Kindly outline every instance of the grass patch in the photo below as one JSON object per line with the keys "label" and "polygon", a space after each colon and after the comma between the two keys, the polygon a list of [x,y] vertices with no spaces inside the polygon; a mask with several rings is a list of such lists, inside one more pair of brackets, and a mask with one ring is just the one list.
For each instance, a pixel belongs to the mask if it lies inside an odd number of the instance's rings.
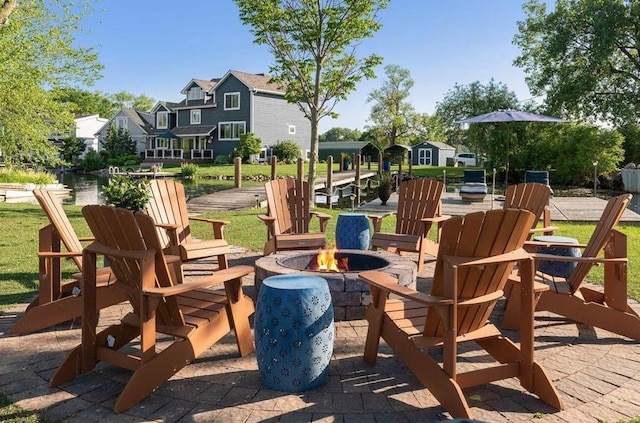
{"label": "grass patch", "polygon": [[6,423],[47,423],[48,420],[40,418],[38,414],[30,411],[25,411],[11,403],[7,397],[0,391],[0,421]]}
{"label": "grass patch", "polygon": [[31,170],[24,170],[3,168],[5,169],[0,169],[0,183],[32,183],[40,185],[54,184],[58,181],[55,176],[48,172],[43,172]]}

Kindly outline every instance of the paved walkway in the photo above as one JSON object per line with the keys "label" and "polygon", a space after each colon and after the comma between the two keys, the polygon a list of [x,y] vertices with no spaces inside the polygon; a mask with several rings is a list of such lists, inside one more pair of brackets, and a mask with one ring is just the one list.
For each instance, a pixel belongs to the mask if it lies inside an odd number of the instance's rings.
{"label": "paved walkway", "polygon": [[[0,390],[23,409],[40,411],[43,417],[55,422],[324,422],[430,422],[449,419],[449,415],[383,343],[376,367],[368,366],[362,359],[366,321],[337,322],[333,357],[328,382],[317,390],[296,394],[288,394],[267,389],[261,384],[254,355],[238,359],[233,338],[228,336],[162,386],[152,395],[124,413],[114,415],[111,408],[129,373],[104,364],[60,388],[50,388],[47,382],[68,351],[80,341],[78,325],[60,326],[40,333],[19,337],[8,336],[9,330],[27,304],[21,304],[0,318]],[[566,407],[565,411],[556,411],[521,389],[514,378],[465,391],[476,419],[487,422],[613,422],[640,415],[640,344],[600,330],[574,324],[547,313],[536,313],[536,359],[549,371],[562,395]],[[118,319],[126,310],[127,306],[117,305],[101,312],[100,324],[105,325]],[[231,264],[252,264],[259,255],[240,250],[230,258]],[[432,263],[419,275],[418,288],[425,289],[433,268]],[[191,276],[212,264],[206,261],[189,266],[187,274]],[[246,293],[256,299],[252,276],[245,279]],[[517,340],[518,332],[504,332]],[[492,318],[500,319],[499,307]],[[474,354],[465,350],[461,355]]]}

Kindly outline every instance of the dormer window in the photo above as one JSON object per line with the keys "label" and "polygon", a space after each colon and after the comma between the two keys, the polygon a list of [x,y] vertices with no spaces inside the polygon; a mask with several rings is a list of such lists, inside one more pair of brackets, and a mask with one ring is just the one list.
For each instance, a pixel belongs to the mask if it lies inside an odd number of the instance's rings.
{"label": "dormer window", "polygon": [[158,111],[156,115],[156,128],[159,129],[167,129],[168,127],[168,112],[166,111]]}
{"label": "dormer window", "polygon": [[224,96],[224,110],[239,110],[240,108],[240,93],[238,92],[235,92],[231,93],[225,93]]}
{"label": "dormer window", "polygon": [[128,129],[127,121],[127,117],[119,116],[115,118],[115,125],[117,129],[125,130]]}
{"label": "dormer window", "polygon": [[188,91],[187,100],[200,100],[204,99],[204,92],[202,88],[198,86],[194,86]]}

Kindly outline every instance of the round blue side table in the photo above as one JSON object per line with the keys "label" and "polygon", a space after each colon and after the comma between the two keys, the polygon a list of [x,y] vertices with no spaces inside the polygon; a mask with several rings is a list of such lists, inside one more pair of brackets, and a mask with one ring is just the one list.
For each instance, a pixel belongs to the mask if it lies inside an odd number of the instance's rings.
{"label": "round blue side table", "polygon": [[334,332],[334,315],[329,288],[325,279],[318,277],[293,274],[273,276],[264,279],[259,292],[256,306],[254,335],[259,372],[264,385],[271,389],[288,392],[301,392],[317,388],[325,382],[328,374],[330,361],[333,352]]}
{"label": "round blue side table", "polygon": [[[540,261],[537,271],[553,276],[567,278],[577,266],[577,262],[545,261]],[[536,251],[541,254],[545,254],[570,257],[581,257],[581,252],[579,248],[567,247],[541,247]],[[544,235],[546,236],[538,236],[534,237],[534,241],[554,243],[574,244],[578,244],[578,240],[573,238],[558,236]]]}
{"label": "round blue side table", "polygon": [[353,249],[368,250],[370,245],[370,226],[369,219],[365,214],[351,213],[343,213],[338,216],[336,227],[336,245],[337,249]]}

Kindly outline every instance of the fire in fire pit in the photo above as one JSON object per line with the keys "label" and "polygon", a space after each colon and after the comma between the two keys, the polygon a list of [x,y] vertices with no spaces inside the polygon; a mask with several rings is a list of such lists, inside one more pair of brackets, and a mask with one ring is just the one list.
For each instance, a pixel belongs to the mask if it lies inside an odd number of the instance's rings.
{"label": "fire in fire pit", "polygon": [[390,265],[390,261],[380,256],[346,250],[322,250],[317,253],[304,253],[285,258],[279,261],[282,266],[298,270],[308,270],[320,272],[358,272],[368,270],[376,270],[385,268]]}
{"label": "fire in fire pit", "polygon": [[336,249],[331,249],[327,250],[322,250],[314,256],[305,269],[320,271],[331,271],[340,272],[349,271],[348,257],[336,257]]}
{"label": "fire in fire pit", "polygon": [[348,250],[334,250],[334,258],[338,263],[343,262],[348,263],[348,270],[331,271],[327,270],[315,270],[307,266],[317,263],[317,251],[285,251],[269,255],[256,260],[255,286],[259,290],[263,280],[270,276],[276,275],[297,273],[307,275],[319,276],[327,280],[333,301],[334,317],[336,321],[360,319],[364,318],[365,309],[370,300],[369,285],[358,277],[359,272],[367,270],[381,270],[393,276],[397,277],[401,285],[415,288],[417,273],[417,267],[414,261],[386,251]]}

